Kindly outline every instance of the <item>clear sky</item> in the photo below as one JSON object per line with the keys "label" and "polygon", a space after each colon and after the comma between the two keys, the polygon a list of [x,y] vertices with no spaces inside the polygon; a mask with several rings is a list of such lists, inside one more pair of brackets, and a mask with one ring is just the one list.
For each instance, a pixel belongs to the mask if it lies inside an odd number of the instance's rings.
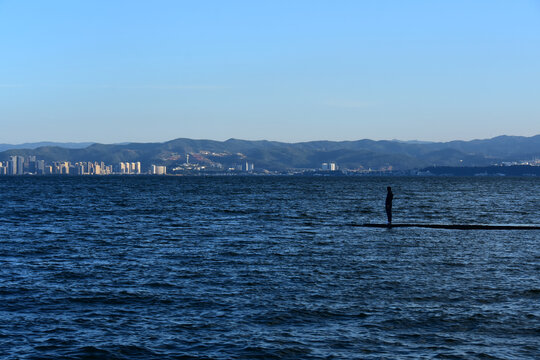
{"label": "clear sky", "polygon": [[450,1],[356,0],[219,1],[111,0],[0,0],[0,143],[17,143],[33,141],[94,141],[107,143],[131,141],[163,141],[181,137],[223,140],[232,138],[288,141],[373,139],[432,140],[487,138],[503,134],[531,136],[540,133],[540,0],[454,0]]}

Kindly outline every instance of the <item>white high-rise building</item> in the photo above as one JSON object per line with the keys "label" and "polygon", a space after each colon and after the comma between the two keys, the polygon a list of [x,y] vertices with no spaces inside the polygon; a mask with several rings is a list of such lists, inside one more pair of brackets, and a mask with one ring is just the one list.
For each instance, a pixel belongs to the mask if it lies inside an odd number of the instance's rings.
{"label": "white high-rise building", "polygon": [[23,156],[17,156],[17,175],[23,175],[24,173],[24,160],[25,160]]}
{"label": "white high-rise building", "polygon": [[166,166],[152,165],[151,168],[151,173],[155,175],[165,175],[166,173]]}
{"label": "white high-rise building", "polygon": [[17,173],[17,156],[11,156],[9,161],[8,164],[8,175],[16,175]]}

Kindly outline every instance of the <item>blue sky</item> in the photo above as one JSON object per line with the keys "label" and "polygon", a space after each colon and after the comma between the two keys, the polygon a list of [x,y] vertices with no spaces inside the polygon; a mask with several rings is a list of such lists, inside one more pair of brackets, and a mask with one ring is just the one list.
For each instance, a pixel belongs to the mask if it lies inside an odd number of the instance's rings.
{"label": "blue sky", "polygon": [[223,140],[232,138],[288,141],[374,139],[435,140],[486,138],[503,134],[531,136],[540,133],[540,0],[416,1],[381,0],[289,1],[164,1],[0,0],[0,143],[18,143],[30,141],[94,141],[107,143],[130,141],[162,141],[183,137]]}

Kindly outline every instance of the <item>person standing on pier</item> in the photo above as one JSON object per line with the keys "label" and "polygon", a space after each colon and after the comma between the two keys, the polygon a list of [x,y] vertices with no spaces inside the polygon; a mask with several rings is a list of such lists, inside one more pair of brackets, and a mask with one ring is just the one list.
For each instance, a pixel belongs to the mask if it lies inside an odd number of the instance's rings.
{"label": "person standing on pier", "polygon": [[387,189],[387,193],[385,205],[386,212],[388,220],[388,225],[390,226],[392,222],[392,206],[393,194],[390,186],[388,186]]}

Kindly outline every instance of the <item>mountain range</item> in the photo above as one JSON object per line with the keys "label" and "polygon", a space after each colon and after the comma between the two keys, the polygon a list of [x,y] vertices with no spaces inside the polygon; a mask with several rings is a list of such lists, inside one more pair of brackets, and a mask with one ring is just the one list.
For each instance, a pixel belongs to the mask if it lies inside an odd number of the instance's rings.
{"label": "mountain range", "polygon": [[322,162],[335,162],[343,169],[386,169],[403,170],[435,166],[486,166],[502,162],[510,162],[540,158],[540,135],[530,137],[512,136],[500,136],[490,139],[466,141],[434,142],[408,142],[392,140],[317,141],[290,143],[262,140],[255,141],[231,139],[225,141],[199,140],[182,138],[160,143],[85,144],[69,143],[40,146],[29,146],[25,149],[13,148],[0,152],[0,161],[6,161],[12,155],[33,155],[48,162],[57,161],[103,161],[109,165],[123,161],[140,161],[142,165],[159,164],[173,166],[186,162],[186,154],[190,154],[189,163],[228,167],[248,161],[254,163],[256,168],[274,171],[293,169],[320,169]]}
{"label": "mountain range", "polygon": [[72,142],[33,142],[35,143],[12,144],[0,144],[0,152],[12,149],[35,149],[39,147],[54,146],[58,147],[71,148],[84,148],[90,146],[93,142],[76,142],[78,143]]}

